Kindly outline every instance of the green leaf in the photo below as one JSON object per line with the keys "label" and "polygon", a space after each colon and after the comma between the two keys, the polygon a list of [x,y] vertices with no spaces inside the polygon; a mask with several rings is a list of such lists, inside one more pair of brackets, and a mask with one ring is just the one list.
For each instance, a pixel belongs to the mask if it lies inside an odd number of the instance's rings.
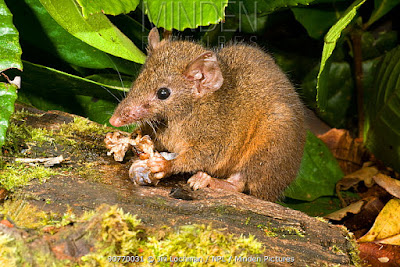
{"label": "green leaf", "polygon": [[[396,47],[397,43],[397,33],[395,32],[385,32],[378,35],[377,34],[378,38],[375,38],[376,34],[367,31],[362,33],[361,46],[362,50],[361,53],[363,56],[363,60],[367,60],[369,59],[378,57],[385,52],[390,50],[395,47]],[[388,34],[389,33],[396,33],[392,36],[394,43],[394,45],[389,49],[387,49],[383,51],[379,51],[377,46],[375,45],[377,44],[379,39]]]}
{"label": "green leaf", "polygon": [[324,72],[328,60],[332,54],[335,48],[337,42],[340,37],[342,32],[353,19],[357,13],[357,9],[367,0],[358,0],[353,3],[331,29],[329,30],[324,39],[324,44],[319,72],[317,78],[317,101],[318,105],[321,110],[325,110],[327,104],[328,94],[328,90],[320,90],[321,86],[321,82],[325,82]]}
{"label": "green leaf", "polygon": [[[24,90],[41,96],[54,95],[58,98],[62,99],[66,95],[84,95],[98,98],[106,100],[115,100],[115,98],[122,99],[124,92],[128,92],[128,89],[121,86],[114,86],[102,83],[70,74],[51,68],[24,61],[24,71],[22,74],[22,87]],[[125,86],[129,87],[130,83],[125,84]]]}
{"label": "green leaf", "polygon": [[[9,120],[11,116],[14,111],[14,103],[17,97],[17,86],[12,84],[2,83],[0,83],[0,108],[1,106],[0,113],[0,148],[4,145],[6,132],[9,125]],[[1,151],[0,149],[0,153],[1,155]]]}
{"label": "green leaf", "polygon": [[113,102],[105,100],[99,100],[92,97],[76,95],[77,101],[80,105],[84,113],[84,116],[88,118],[93,121],[97,122],[104,125],[111,126],[111,124],[109,124],[109,120],[113,113],[117,104]]}
{"label": "green leaf", "polygon": [[[22,79],[22,85],[23,89],[18,93],[18,101],[23,103],[32,105],[43,110],[48,110],[57,109],[87,117],[96,122],[109,125],[108,120],[111,116],[118,102],[116,99],[121,100],[125,95],[132,82],[133,78],[129,76],[119,76],[116,74],[94,75],[83,78],[50,68],[23,61],[25,70]],[[45,79],[42,77],[53,77],[50,79]],[[125,85],[122,88],[121,84]]]}
{"label": "green leaf", "polygon": [[283,206],[293,209],[301,211],[313,217],[318,216],[322,217],[335,211],[341,209],[341,201],[336,197],[321,197],[311,201],[302,201],[294,200],[289,198],[285,198],[283,202],[278,202]]}
{"label": "green leaf", "polygon": [[366,24],[365,27],[368,27],[376,21],[386,14],[391,10],[397,5],[400,3],[400,0],[375,0],[374,3],[374,7],[375,7],[372,13],[370,18]]}
{"label": "green leaf", "polygon": [[[120,88],[121,83],[125,85],[124,89],[132,84],[132,77],[107,74],[105,75],[94,75],[82,78],[71,75],[45,67],[24,62],[26,70],[29,74],[30,78],[24,79],[23,85],[24,89],[18,95],[18,101],[35,107],[44,110],[59,110],[80,115],[88,118],[93,121],[111,126],[108,121],[113,113],[118,102],[111,94],[114,94],[117,98],[121,99],[125,96],[125,91],[115,90],[115,88]],[[43,75],[47,76],[51,75],[54,81],[50,84],[40,83],[40,77]],[[93,90],[93,95],[98,97],[82,95],[80,88],[84,88],[89,93]],[[120,128],[126,132],[134,126]],[[98,96],[105,93],[106,97],[99,98]],[[33,88],[32,83],[38,83]],[[51,93],[58,89],[58,92]],[[36,88],[40,88],[44,91],[39,90]]]}
{"label": "green leaf", "polygon": [[269,14],[276,10],[283,8],[291,7],[301,5],[307,5],[315,0],[245,0],[243,1],[233,1],[228,5],[228,9],[233,13],[237,15],[241,15],[242,16],[248,14],[257,14],[260,16]]}
{"label": "green leaf", "polygon": [[365,144],[377,158],[382,160],[388,165],[400,172],[400,45],[386,54],[376,72],[374,90],[371,94],[366,96],[364,134]]}
{"label": "green leaf", "polygon": [[328,9],[320,7],[314,7],[295,7],[291,9],[297,21],[299,21],[307,31],[310,37],[316,39],[320,39],[326,32],[337,20],[336,11],[333,9]]}
{"label": "green leaf", "polygon": [[83,14],[86,19],[90,15],[97,13],[101,13],[113,15],[126,14],[132,11],[134,11],[139,3],[139,0],[98,0],[94,1],[86,0],[76,0],[80,6]]}
{"label": "green leaf", "polygon": [[[19,34],[13,24],[13,18],[11,13],[3,0],[0,0],[0,73],[6,70],[14,68],[22,70],[21,54],[22,52],[19,42]],[[13,84],[3,83],[1,81],[0,86],[0,148],[4,145],[6,132],[9,125],[9,120],[11,115],[14,111],[14,103],[17,97],[17,86]]]}
{"label": "green leaf", "polygon": [[143,51],[145,51],[147,46],[149,30],[146,28],[140,23],[129,16],[127,15],[120,15],[118,16],[111,16],[109,17],[110,21],[120,29],[129,39],[133,41],[135,45],[141,49]]}
{"label": "green leaf", "polygon": [[376,81],[375,81],[378,68],[385,54],[384,52],[383,55],[374,59],[366,60],[363,63],[363,79],[364,97],[364,101],[368,102],[369,97],[375,93],[375,88],[374,88]]}
{"label": "green leaf", "polygon": [[0,0],[0,72],[12,68],[16,68],[22,70],[21,54],[22,52],[21,48],[19,44],[19,35],[17,30],[13,24],[13,17],[11,13],[4,2],[4,0]]}
{"label": "green leaf", "polygon": [[128,87],[129,88],[130,88],[133,82],[134,78],[131,76],[120,75],[114,74],[94,74],[96,75],[91,75],[84,78],[95,82],[96,82],[100,84],[117,87],[118,88],[124,88],[123,92],[125,93]]}
{"label": "green leaf", "polygon": [[[45,58],[47,54],[51,54],[53,62],[57,58],[61,58],[62,60],[78,67],[99,69],[112,68],[120,72],[130,74],[134,74],[135,67],[136,63],[112,56],[89,45],[77,38],[71,35],[54,20],[42,5],[39,0],[12,0],[9,4],[10,9],[14,15],[14,22],[20,33],[22,45],[29,46],[31,50],[26,50],[24,55],[26,60],[33,61],[30,57],[34,56],[39,53]],[[44,60],[39,61],[44,64]]]}
{"label": "green leaf", "polygon": [[225,8],[228,4],[228,0],[212,0],[208,1],[194,0],[183,1],[165,0],[155,0],[149,1],[145,0],[143,3],[144,10],[150,21],[158,27],[162,27],[167,30],[177,29],[177,30],[182,31],[187,28],[195,28],[212,24],[216,24],[224,19],[225,15]]}
{"label": "green leaf", "polygon": [[[327,90],[327,103],[324,112],[319,112],[318,115],[322,120],[326,122],[332,127],[339,128],[343,128],[349,125],[356,113],[353,96],[355,92],[354,89],[354,80],[350,65],[348,62],[332,62],[326,72],[326,81],[320,85],[320,90]],[[317,82],[316,76],[318,72],[319,66],[317,66],[311,70],[304,79],[301,86],[302,90],[302,95],[306,104],[313,108],[317,108],[314,105],[316,94],[315,90]]]}
{"label": "green leaf", "polygon": [[54,20],[71,34],[81,40],[92,46],[115,56],[139,63],[144,63],[145,59],[145,55],[117,28],[112,24],[104,14],[99,13],[91,15],[86,19],[83,18],[78,7],[73,0],[39,0]]}
{"label": "green leaf", "polygon": [[289,198],[306,201],[311,201],[323,196],[335,196],[335,188],[336,182],[340,180],[344,175],[339,166],[336,160],[323,142],[310,132],[308,132],[304,153],[299,173],[295,181],[285,190],[284,195]]}

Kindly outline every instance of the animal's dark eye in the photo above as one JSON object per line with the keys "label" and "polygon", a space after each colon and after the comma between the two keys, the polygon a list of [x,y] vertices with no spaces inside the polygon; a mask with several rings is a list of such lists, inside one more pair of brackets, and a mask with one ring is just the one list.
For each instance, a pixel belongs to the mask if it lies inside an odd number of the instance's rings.
{"label": "animal's dark eye", "polygon": [[171,90],[169,88],[164,87],[160,88],[157,92],[157,95],[158,99],[163,100],[167,99],[170,95],[171,94]]}

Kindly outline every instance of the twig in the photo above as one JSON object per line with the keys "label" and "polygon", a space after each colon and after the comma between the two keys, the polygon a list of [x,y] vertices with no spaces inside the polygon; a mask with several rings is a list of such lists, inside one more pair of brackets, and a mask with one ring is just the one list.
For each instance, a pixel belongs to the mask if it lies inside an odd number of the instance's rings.
{"label": "twig", "polygon": [[61,155],[57,157],[47,158],[33,158],[35,159],[29,158],[16,158],[15,160],[16,162],[27,163],[43,163],[45,167],[50,167],[54,165],[59,164],[64,161],[64,159],[62,155]]}

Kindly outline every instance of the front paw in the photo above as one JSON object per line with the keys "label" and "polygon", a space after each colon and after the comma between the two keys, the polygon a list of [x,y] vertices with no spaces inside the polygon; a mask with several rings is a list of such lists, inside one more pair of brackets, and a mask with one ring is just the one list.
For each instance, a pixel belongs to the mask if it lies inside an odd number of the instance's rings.
{"label": "front paw", "polygon": [[153,175],[153,177],[157,179],[161,179],[165,177],[170,174],[171,170],[171,161],[164,158],[160,153],[156,152],[147,160],[147,165]]}
{"label": "front paw", "polygon": [[154,153],[150,158],[143,160],[136,160],[131,166],[129,172],[129,176],[134,183],[138,185],[157,185],[160,179],[164,178],[167,174],[168,166],[168,161],[164,159],[160,154],[160,157]]}

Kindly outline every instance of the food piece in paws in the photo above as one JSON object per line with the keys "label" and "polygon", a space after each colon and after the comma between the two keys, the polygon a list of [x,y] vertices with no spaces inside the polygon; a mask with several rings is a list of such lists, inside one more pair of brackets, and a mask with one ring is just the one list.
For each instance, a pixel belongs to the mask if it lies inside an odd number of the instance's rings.
{"label": "food piece in paws", "polygon": [[152,179],[153,174],[150,172],[150,168],[147,165],[147,159],[145,160],[138,160],[134,161],[129,170],[129,176],[130,178],[135,184],[140,185],[150,185],[154,184],[155,185],[157,184],[159,180]]}
{"label": "food piece in paws", "polygon": [[107,154],[109,156],[113,154],[114,154],[114,160],[117,161],[123,161],[125,155],[127,151],[133,147],[136,143],[136,139],[132,139],[130,134],[125,133],[121,132],[115,132],[111,133],[107,133],[104,141],[106,145],[106,148],[110,150]]}
{"label": "food piece in paws", "polygon": [[160,152],[162,153],[155,152],[151,152],[147,150],[149,157],[148,159],[141,160],[141,159],[134,161],[129,170],[129,176],[134,183],[140,185],[157,185],[160,179],[164,178],[166,175],[166,173],[162,171],[156,171],[152,172],[149,162],[157,162],[157,159],[161,158],[167,161],[175,158],[177,154],[173,153]]}

